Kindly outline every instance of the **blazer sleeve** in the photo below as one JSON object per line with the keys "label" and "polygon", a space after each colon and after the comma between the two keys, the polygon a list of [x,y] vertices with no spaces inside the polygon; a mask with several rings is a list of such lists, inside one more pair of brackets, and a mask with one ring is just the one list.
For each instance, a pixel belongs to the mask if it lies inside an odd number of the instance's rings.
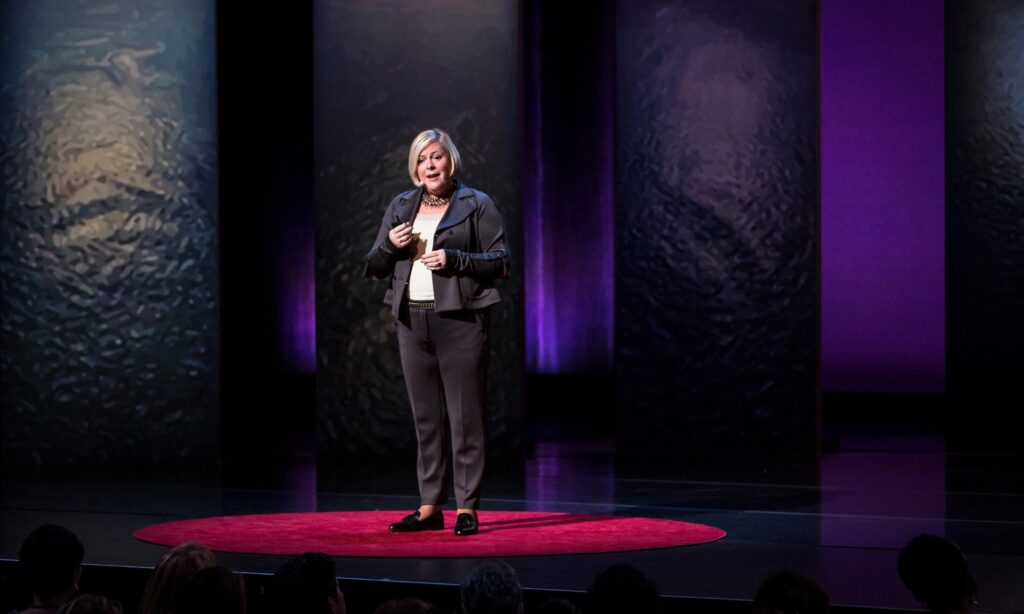
{"label": "blazer sleeve", "polygon": [[391,229],[398,225],[401,221],[397,218],[396,209],[397,198],[388,205],[382,220],[381,224],[372,248],[367,255],[365,259],[364,275],[369,278],[383,279],[392,275],[394,270],[395,264],[404,250],[401,250],[391,242],[388,236]]}
{"label": "blazer sleeve", "polygon": [[480,279],[505,279],[509,277],[510,256],[505,240],[505,231],[502,217],[490,197],[480,193],[478,197],[478,208],[474,220],[479,252],[473,252],[446,248],[447,268],[458,274],[463,274]]}

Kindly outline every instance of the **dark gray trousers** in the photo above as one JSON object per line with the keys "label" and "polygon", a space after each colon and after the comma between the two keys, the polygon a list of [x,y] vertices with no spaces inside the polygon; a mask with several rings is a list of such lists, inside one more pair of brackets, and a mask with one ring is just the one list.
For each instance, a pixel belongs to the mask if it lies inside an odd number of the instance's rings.
{"label": "dark gray trousers", "polygon": [[484,418],[488,353],[489,309],[438,313],[432,310],[403,307],[396,326],[403,371],[414,419],[418,445],[417,474],[422,504],[441,505],[448,501],[447,478],[450,454],[457,508],[478,509],[484,467],[485,437]]}

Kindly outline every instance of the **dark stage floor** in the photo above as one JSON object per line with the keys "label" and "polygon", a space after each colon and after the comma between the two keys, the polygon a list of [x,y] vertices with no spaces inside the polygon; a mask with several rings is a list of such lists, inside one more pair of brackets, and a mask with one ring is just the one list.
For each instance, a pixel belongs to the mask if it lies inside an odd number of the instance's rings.
{"label": "dark stage floor", "polygon": [[[584,591],[593,576],[613,562],[628,562],[647,572],[664,595],[703,600],[750,600],[761,577],[783,566],[799,570],[821,582],[837,605],[886,608],[918,608],[895,574],[897,550],[920,531],[947,535],[963,547],[980,585],[978,612],[1001,613],[1024,608],[1024,469],[1018,461],[947,456],[943,436],[914,433],[882,436],[850,431],[838,433],[818,463],[767,463],[750,459],[689,461],[659,465],[618,462],[607,441],[539,441],[532,456],[521,466],[491,470],[484,508],[621,514],[676,519],[715,525],[730,533],[723,541],[695,547],[613,554],[512,558],[526,589]],[[416,503],[413,466],[365,465],[329,468],[300,464],[287,467],[168,472],[82,468],[40,471],[5,468],[0,499],[0,558],[13,561],[22,538],[36,525],[49,521],[70,527],[86,543],[88,565],[152,567],[166,549],[135,541],[130,534],[139,527],[167,520],[216,515],[324,510],[412,509]],[[422,559],[408,560],[338,559],[340,576],[353,580],[454,585],[480,560]],[[219,561],[241,572],[270,573],[284,560],[280,557],[223,554]]]}

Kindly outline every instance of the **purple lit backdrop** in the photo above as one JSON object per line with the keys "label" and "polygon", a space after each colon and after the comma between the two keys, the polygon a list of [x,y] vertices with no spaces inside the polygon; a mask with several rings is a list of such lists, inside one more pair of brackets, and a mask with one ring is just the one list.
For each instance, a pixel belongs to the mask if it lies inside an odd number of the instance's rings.
{"label": "purple lit backdrop", "polygon": [[316,368],[315,247],[315,222],[304,217],[292,221],[286,232],[282,233],[280,248],[282,252],[279,262],[278,280],[281,285],[279,292],[280,333],[282,338],[282,351],[286,368],[293,372],[314,373]]}
{"label": "purple lit backdrop", "polygon": [[823,0],[820,5],[821,179],[821,371],[823,390],[859,391],[942,392],[945,374],[943,74],[943,3],[932,0]]}
{"label": "purple lit backdrop", "polygon": [[[932,0],[893,3],[881,0],[823,0],[821,7],[821,372],[823,390],[941,392],[945,384],[943,77],[943,6]],[[565,120],[556,100],[573,95],[569,90],[547,91],[564,68],[550,58],[554,46],[541,44],[540,3],[534,3],[528,26],[534,29],[524,56],[526,128],[523,171],[525,322],[527,370],[534,373],[599,372],[610,368],[614,329],[613,72],[601,72],[592,118],[575,122],[593,122],[591,158],[585,165],[565,161]],[[288,364],[299,372],[314,368],[312,255],[293,254],[290,262],[297,270],[285,276],[281,310]],[[595,66],[611,62],[612,42],[598,47]]]}
{"label": "purple lit backdrop", "polygon": [[[524,118],[523,191],[526,366],[529,373],[610,373],[614,340],[614,47],[613,4],[608,1],[593,3],[585,13],[534,0],[526,6],[524,21]],[[569,29],[581,33],[572,45],[565,45],[564,36]]]}

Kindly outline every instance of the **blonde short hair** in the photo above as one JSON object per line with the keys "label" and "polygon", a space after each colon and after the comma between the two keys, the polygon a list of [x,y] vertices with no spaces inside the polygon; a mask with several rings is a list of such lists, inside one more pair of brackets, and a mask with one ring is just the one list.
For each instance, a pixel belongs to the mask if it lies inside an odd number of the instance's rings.
{"label": "blonde short hair", "polygon": [[450,176],[455,178],[461,167],[461,157],[459,152],[448,133],[440,129],[427,129],[420,133],[414,138],[410,147],[408,162],[408,169],[410,177],[414,185],[421,186],[422,184],[417,175],[418,158],[421,152],[432,143],[438,143],[447,153],[451,165]]}

